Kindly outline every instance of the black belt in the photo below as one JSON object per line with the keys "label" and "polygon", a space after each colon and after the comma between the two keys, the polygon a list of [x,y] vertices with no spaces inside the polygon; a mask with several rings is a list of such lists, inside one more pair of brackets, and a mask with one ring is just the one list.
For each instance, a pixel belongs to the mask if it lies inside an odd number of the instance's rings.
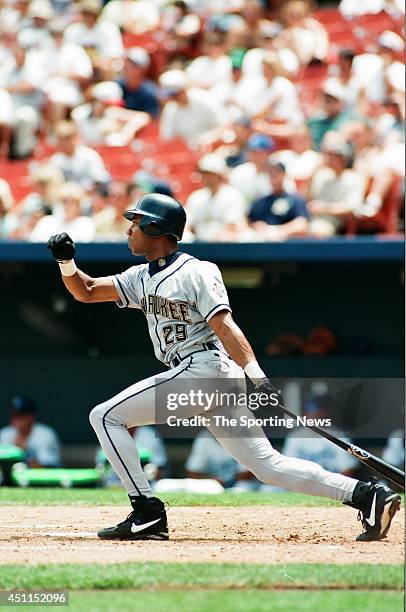
{"label": "black belt", "polygon": [[182,357],[179,354],[174,357],[171,361],[171,366],[173,367],[177,367],[182,361],[195,354],[201,352],[215,350],[219,350],[219,347],[213,342],[208,342],[201,345],[203,347],[200,349],[189,353]]}

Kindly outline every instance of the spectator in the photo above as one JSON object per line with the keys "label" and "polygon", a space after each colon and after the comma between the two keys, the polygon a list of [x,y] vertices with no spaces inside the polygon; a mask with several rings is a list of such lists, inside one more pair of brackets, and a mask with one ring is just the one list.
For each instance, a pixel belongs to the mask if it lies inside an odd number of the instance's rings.
{"label": "spectator", "polygon": [[83,102],[82,90],[89,83],[93,73],[92,65],[85,50],[79,45],[65,41],[63,36],[65,27],[64,21],[53,21],[49,26],[49,31],[52,35],[52,39],[48,47],[39,53],[38,70],[42,71],[44,84],[42,88],[46,94],[49,107],[47,114],[49,120],[53,126],[59,121],[65,119],[69,111]]}
{"label": "spectator", "polygon": [[60,209],[56,208],[53,213],[41,218],[35,226],[28,239],[33,242],[46,242],[50,236],[63,232],[67,232],[75,242],[90,242],[94,239],[95,233],[95,227],[92,219],[81,214],[81,206],[84,195],[84,190],[77,184],[67,182],[60,188],[59,199],[62,205]]}
{"label": "spectator", "polygon": [[141,34],[152,31],[158,27],[160,18],[159,11],[159,7],[149,0],[138,0],[135,2],[132,0],[111,0],[105,4],[101,16],[103,20],[114,23],[120,30],[136,34]]}
{"label": "spectator", "polygon": [[280,11],[280,19],[284,27],[278,38],[278,43],[280,47],[285,47],[291,50],[296,54],[301,66],[305,66],[313,61],[324,62],[327,58],[329,47],[329,40],[327,32],[323,25],[310,16],[310,3],[305,0],[289,0],[288,2],[284,2]]}
{"label": "spectator", "polygon": [[268,52],[263,59],[263,67],[264,77],[262,80],[262,90],[256,94],[255,99],[252,106],[251,115],[257,118],[266,119],[272,122],[276,121],[291,124],[300,124],[303,120],[303,113],[301,109],[296,89],[292,82],[283,75],[283,71],[281,65],[275,52]]}
{"label": "spectator", "polygon": [[300,66],[297,56],[293,51],[283,46],[279,47],[277,41],[277,37],[281,30],[280,25],[269,23],[263,23],[260,27],[258,34],[257,47],[249,49],[244,57],[242,68],[244,76],[259,77],[263,77],[263,59],[269,51],[275,52],[282,69],[285,76],[294,76],[298,73]]}
{"label": "spectator", "polygon": [[342,85],[343,89],[344,101],[345,107],[352,110],[355,110],[364,97],[364,89],[361,84],[361,80],[354,73],[353,69],[354,59],[356,55],[355,51],[351,49],[341,49],[338,55],[337,70],[338,71],[337,78],[338,82]]}
{"label": "spectator", "polygon": [[297,126],[289,139],[289,143],[287,149],[280,149],[271,155],[272,161],[279,161],[285,166],[287,178],[295,182],[297,190],[301,193],[307,193],[307,189],[311,178],[316,170],[322,164],[322,155],[312,149],[312,139],[309,131],[306,125]]}
{"label": "spectator", "polygon": [[12,207],[14,203],[12,193],[8,184],[6,180],[0,178],[0,239],[7,237],[10,231],[10,215],[9,211]]}
{"label": "spectator", "polygon": [[232,71],[231,80],[226,80],[213,87],[211,91],[219,106],[221,106],[225,109],[227,117],[227,121],[232,122],[237,120],[243,116],[247,116],[251,111],[257,97],[261,92],[263,84],[261,79],[243,75],[242,70],[242,64],[245,53],[245,49],[232,49],[231,56],[231,61]]}
{"label": "spectator", "polygon": [[186,202],[189,227],[197,240],[204,241],[235,240],[237,236],[241,240],[241,232],[246,226],[244,211],[245,205],[243,197],[239,191],[228,184],[226,179],[227,167],[223,158],[216,154],[207,154],[198,162],[198,169],[200,173],[203,187],[191,193]]}
{"label": "spectator", "polygon": [[220,111],[216,109],[210,94],[201,90],[188,89],[187,76],[182,70],[171,70],[162,74],[159,81],[164,90],[166,102],[160,118],[160,136],[165,140],[180,137],[190,144],[197,142],[199,138],[222,123],[222,117]]}
{"label": "spectator", "polygon": [[346,219],[360,209],[363,201],[366,186],[364,177],[351,169],[353,156],[352,148],[346,143],[336,139],[326,140],[322,150],[326,161],[315,173],[311,182],[310,189],[308,207],[311,216],[310,231],[312,235],[321,238],[327,238],[337,234],[343,233],[346,223]]}
{"label": "spectator", "polygon": [[337,131],[347,122],[354,119],[353,113],[345,109],[345,101],[346,93],[344,88],[340,82],[335,78],[329,78],[323,83],[321,102],[321,109],[314,114],[308,121],[308,125],[316,150],[320,149],[321,142],[328,131]]}
{"label": "spectator", "polygon": [[195,56],[197,43],[199,42],[199,37],[202,25],[200,16],[183,0],[174,0],[163,12],[162,19],[162,23],[166,36],[166,47],[171,53],[172,58],[181,60]]}
{"label": "spectator", "polygon": [[[36,134],[40,124],[40,112],[44,97],[39,86],[38,76],[30,63],[29,53],[22,47],[15,47],[14,56],[9,64],[7,70],[2,71],[1,76],[0,87],[11,96],[12,109],[11,116],[8,116],[11,108],[7,95],[1,94],[5,99],[6,107],[4,111],[6,118],[1,120],[2,125],[9,123],[12,130],[12,141],[9,155],[14,158],[25,158],[31,156],[36,143]],[[11,143],[7,143],[7,148]]]}
{"label": "spectator", "polygon": [[[168,469],[168,462],[164,444],[157,432],[154,426],[148,426],[135,427],[129,428],[129,432],[133,438],[136,450],[139,454],[142,467],[146,474],[150,483],[153,485],[156,481],[165,476]],[[109,464],[106,456],[102,449],[98,448],[95,459],[96,461],[96,467],[104,469],[103,482],[104,486],[116,486],[120,484],[119,478]]]}
{"label": "spectator", "polygon": [[340,0],[339,9],[347,19],[357,16],[372,14],[378,14],[383,11],[395,17],[398,17],[404,15],[405,9],[403,0],[357,0],[357,2],[353,2],[353,0]]}
{"label": "spectator", "polygon": [[387,462],[394,466],[404,470],[405,458],[405,438],[403,430],[399,429],[392,432],[386,441],[386,444],[383,450],[382,455],[382,459]]}
{"label": "spectator", "polygon": [[159,193],[171,197],[175,197],[169,184],[166,182],[143,170],[139,170],[132,176],[130,184],[130,201],[137,201],[144,195],[148,193]]}
{"label": "spectator", "polygon": [[186,462],[186,469],[188,478],[212,478],[218,481],[226,488],[232,487],[237,481],[255,479],[250,472],[238,464],[236,460],[231,457],[212,435],[209,431],[202,431],[195,438],[192,445],[191,451]]}
{"label": "spectator", "polygon": [[145,75],[150,65],[150,59],[148,54],[142,47],[134,47],[126,51],[124,66],[124,76],[118,82],[123,92],[123,100],[125,108],[130,110],[148,112],[154,119],[158,116],[160,107],[158,95],[158,91],[154,83],[148,80]]}
{"label": "spectator", "polygon": [[205,89],[209,89],[216,85],[230,81],[231,77],[231,61],[229,56],[225,54],[225,33],[216,31],[209,31],[205,33],[203,41],[203,50],[204,54],[199,56],[190,63],[186,69],[186,73],[191,85]]}
{"label": "spectator", "polygon": [[124,146],[129,144],[136,133],[150,121],[150,116],[146,113],[121,108],[123,92],[118,83],[110,81],[105,81],[96,84],[90,89],[89,102],[75,108],[70,115],[75,123],[82,138],[86,144],[93,145]]}
{"label": "spectator", "polygon": [[131,201],[130,195],[132,187],[131,183],[127,183],[118,181],[114,181],[109,185],[108,206],[93,216],[93,220],[95,225],[96,234],[96,238],[101,240],[116,241],[125,241],[126,237],[126,232],[131,225],[123,216],[124,210],[129,209]]}
{"label": "spectator", "polygon": [[285,175],[285,167],[279,161],[270,165],[269,173],[272,188],[272,192],[268,195],[257,200],[253,204],[249,213],[249,219],[253,228],[259,233],[264,240],[277,241],[284,240],[293,237],[305,236],[308,232],[308,214],[305,200],[296,193],[288,192],[284,189]]}
{"label": "spectator", "polygon": [[107,21],[99,17],[102,9],[102,4],[101,0],[81,0],[79,4],[79,21],[72,23],[66,28],[65,35],[65,41],[79,45],[85,49],[89,56],[98,79],[104,80],[108,80],[121,68],[121,64],[124,53],[123,45],[119,28],[112,22]]}
{"label": "spectator", "polygon": [[359,55],[354,59],[354,75],[362,84],[365,89],[365,94],[368,100],[374,103],[381,103],[392,93],[399,93],[404,95],[405,91],[405,64],[398,59],[403,54],[404,48],[404,40],[394,32],[386,30],[379,36],[377,53],[367,53]]}
{"label": "spectator", "polygon": [[91,188],[92,184],[96,182],[105,182],[108,178],[108,174],[105,168],[103,160],[96,151],[80,143],[80,139],[77,127],[72,121],[64,121],[57,124],[55,129],[58,145],[58,152],[54,153],[49,159],[49,164],[59,169],[63,174],[66,181],[71,181],[79,183],[85,188]]}
{"label": "spectator", "polygon": [[33,190],[8,214],[8,237],[14,239],[27,239],[35,226],[42,217],[51,214],[56,197],[63,181],[63,175],[58,169],[45,165],[35,166],[30,169],[30,179]]}
{"label": "spectator", "polygon": [[[334,472],[341,473],[350,477],[357,466],[357,462],[355,458],[345,453],[338,447],[306,427],[301,426],[296,428],[286,436],[282,452],[283,455],[309,461],[315,461],[325,469]],[[310,419],[320,419],[329,417],[327,398],[321,397],[316,397],[305,402],[304,411],[304,416]],[[343,433],[332,426],[328,430],[331,434],[343,440],[348,442]]]}
{"label": "spectator", "polygon": [[34,404],[30,399],[19,396],[13,398],[11,402],[10,425],[5,427],[0,430],[0,444],[10,444],[18,447],[25,451],[26,455],[26,461],[30,467],[59,467],[61,462],[60,459],[60,444],[57,436],[54,430],[49,426],[36,421],[37,410]]}
{"label": "spectator", "polygon": [[267,194],[269,194],[272,188],[269,173],[269,156],[274,148],[274,143],[270,137],[260,134],[253,134],[249,139],[247,143],[247,159],[246,163],[240,164],[230,172],[229,180],[230,184],[241,192],[245,198],[247,209],[249,208],[253,201]]}
{"label": "spectator", "polygon": [[48,27],[49,21],[54,17],[54,12],[51,3],[47,0],[32,0],[29,5],[28,14],[30,21],[25,28],[20,28],[19,41],[21,45],[25,46],[25,41],[29,41],[30,45],[39,49],[49,49],[51,41]]}

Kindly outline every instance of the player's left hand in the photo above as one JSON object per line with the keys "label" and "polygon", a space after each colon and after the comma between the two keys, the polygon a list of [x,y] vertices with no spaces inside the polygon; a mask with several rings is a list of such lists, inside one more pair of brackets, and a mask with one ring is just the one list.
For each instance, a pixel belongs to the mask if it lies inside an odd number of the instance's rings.
{"label": "player's left hand", "polygon": [[46,247],[51,250],[53,257],[58,261],[65,261],[73,259],[75,252],[75,245],[71,237],[65,232],[52,236],[51,236],[47,243]]}
{"label": "player's left hand", "polygon": [[278,406],[283,406],[283,398],[281,389],[277,388],[268,378],[264,378],[259,381],[255,388],[257,393],[263,393],[267,394],[270,398],[270,407],[280,405]]}

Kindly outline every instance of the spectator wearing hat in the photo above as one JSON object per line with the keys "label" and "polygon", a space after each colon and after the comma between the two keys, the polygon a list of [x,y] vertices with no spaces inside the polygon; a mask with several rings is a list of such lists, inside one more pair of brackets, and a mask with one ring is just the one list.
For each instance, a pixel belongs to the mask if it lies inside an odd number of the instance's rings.
{"label": "spectator wearing hat", "polygon": [[86,103],[75,108],[70,115],[77,126],[82,140],[89,145],[125,146],[132,140],[137,131],[149,123],[151,117],[148,113],[129,110],[123,108],[122,89],[118,83],[110,81],[96,83],[89,91],[90,100]]}
{"label": "spectator wearing hat", "polygon": [[124,50],[123,44],[119,28],[114,23],[99,18],[102,8],[102,4],[101,0],[81,0],[79,4],[79,21],[72,23],[66,28],[65,35],[66,41],[82,46],[88,54],[91,61],[97,77],[102,80],[109,80],[121,67]]}
{"label": "spectator wearing hat", "polygon": [[327,238],[344,231],[347,218],[360,210],[363,202],[366,186],[366,182],[363,176],[352,169],[353,157],[353,148],[347,143],[334,134],[328,134],[323,142],[322,148],[324,163],[315,173],[310,184],[308,208],[311,215],[310,230],[312,235],[321,238]]}
{"label": "spectator wearing hat", "polygon": [[248,216],[251,225],[261,236],[265,240],[284,240],[292,237],[305,236],[308,232],[308,220],[309,216],[307,210],[306,202],[301,196],[294,192],[287,191],[284,186],[285,178],[285,168],[283,164],[279,162],[270,163],[269,170],[269,176],[272,188],[272,192],[265,196],[257,200],[253,203]]}
{"label": "spectator wearing hat", "polygon": [[292,50],[284,46],[279,46],[277,38],[283,28],[277,23],[266,22],[261,24],[259,29],[255,48],[249,49],[244,57],[242,68],[243,74],[246,76],[264,77],[263,70],[263,60],[266,53],[270,51],[275,52],[282,69],[285,76],[290,77],[296,76],[300,68],[300,64],[296,55]]}
{"label": "spectator wearing hat", "polygon": [[265,119],[269,122],[283,122],[292,125],[298,125],[302,123],[304,118],[295,85],[284,75],[280,62],[276,53],[271,51],[266,53],[263,59],[263,70],[264,76],[262,80],[262,89],[256,96],[251,111],[251,116],[261,119]]}
{"label": "spectator wearing hat", "polygon": [[104,165],[102,158],[94,149],[81,144],[80,137],[77,127],[73,121],[63,121],[58,123],[55,129],[55,133],[58,145],[58,151],[49,158],[49,164],[59,169],[62,173],[66,181],[70,181],[77,182],[85,188],[91,188],[93,184],[97,182],[102,183],[107,181],[109,176]]}
{"label": "spectator wearing hat", "polygon": [[147,52],[141,47],[134,47],[127,50],[125,57],[123,77],[117,81],[122,90],[123,101],[124,107],[130,110],[146,112],[154,118],[158,117],[160,106],[159,101],[158,90],[154,83],[146,78],[146,72],[150,65],[150,58]]}
{"label": "spectator wearing hat", "polygon": [[84,199],[85,193],[82,187],[76,183],[66,182],[61,187],[58,194],[58,203],[54,208],[53,213],[42,217],[35,226],[29,237],[30,242],[46,242],[50,235],[66,232],[77,242],[89,242],[93,241],[95,234],[95,225],[93,219],[82,214],[82,204]]}
{"label": "spectator wearing hat", "polygon": [[0,444],[10,444],[21,448],[26,454],[26,461],[30,467],[57,467],[61,465],[60,454],[60,443],[56,433],[50,426],[37,422],[36,417],[37,412],[36,407],[30,399],[19,396],[12,399],[10,409],[10,425],[5,427],[0,430]]}
{"label": "spectator wearing hat", "polygon": [[208,154],[201,158],[198,164],[198,170],[201,176],[203,187],[191,193],[186,202],[188,225],[196,240],[209,242],[218,241],[242,239],[242,230],[246,229],[245,204],[243,197],[239,191],[227,183],[227,165],[222,157],[214,153]]}
{"label": "spectator wearing hat", "polygon": [[338,79],[331,77],[324,82],[322,89],[321,102],[321,106],[308,121],[308,127],[312,136],[314,145],[316,150],[320,150],[320,146],[323,139],[327,132],[332,131],[339,131],[342,126],[355,118],[352,112],[345,109],[345,99],[346,93],[344,88]]}
{"label": "spectator wearing hat", "polygon": [[28,45],[37,49],[49,49],[51,42],[50,34],[48,28],[50,20],[54,17],[54,11],[51,3],[47,0],[32,0],[29,5],[27,15],[31,22],[22,28],[18,23],[19,31],[19,43],[24,46]]}
{"label": "spectator wearing hat", "polygon": [[166,101],[160,119],[160,137],[166,141],[178,137],[183,138],[188,144],[193,144],[210,131],[222,124],[223,117],[209,93],[202,90],[189,88],[187,76],[184,71],[175,69],[163,73],[159,80]]}
{"label": "spectator wearing hat", "polygon": [[403,61],[404,45],[403,39],[393,31],[386,30],[378,37],[376,53],[369,53],[358,55],[354,60],[354,75],[361,83],[365,90],[365,95],[370,102],[377,103],[382,103],[391,93],[399,93],[404,95],[405,91],[405,66]]}
{"label": "spectator wearing hat", "polygon": [[46,95],[47,99],[46,115],[52,126],[66,117],[70,111],[83,102],[82,90],[87,86],[91,79],[93,72],[91,61],[83,48],[77,44],[64,41],[64,35],[65,23],[60,20],[49,23],[49,31],[52,37],[51,41],[47,48],[40,51],[37,56],[38,66],[38,71],[42,73],[42,88]]}
{"label": "spectator wearing hat", "polygon": [[14,158],[25,158],[31,155],[36,144],[36,136],[40,123],[40,111],[44,101],[44,96],[40,87],[40,80],[41,76],[36,73],[31,62],[32,56],[25,48],[18,46],[14,49],[14,55],[11,61],[0,74],[0,99],[2,103],[0,125],[2,124],[9,127],[8,138],[12,137],[12,141],[6,142],[5,148],[10,148],[10,156]]}
{"label": "spectator wearing hat", "polygon": [[97,240],[113,241],[125,241],[126,232],[130,226],[129,221],[123,217],[123,212],[130,208],[131,200],[131,192],[134,185],[121,181],[114,181],[109,185],[108,192],[107,206],[92,218],[95,225],[96,237]]}
{"label": "spectator wearing hat", "polygon": [[269,173],[269,157],[274,148],[273,140],[268,136],[256,133],[250,136],[247,143],[247,161],[239,165],[230,172],[229,179],[230,185],[238,189],[245,199],[248,211],[253,201],[261,197],[270,193],[272,189]]}

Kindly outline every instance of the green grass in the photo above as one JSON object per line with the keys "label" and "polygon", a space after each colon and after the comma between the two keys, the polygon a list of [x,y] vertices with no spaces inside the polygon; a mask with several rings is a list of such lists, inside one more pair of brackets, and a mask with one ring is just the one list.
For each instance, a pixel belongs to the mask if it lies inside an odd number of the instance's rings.
{"label": "green grass", "polygon": [[71,593],[69,610],[88,612],[107,612],[118,609],[134,611],[164,612],[207,612],[207,610],[220,610],[224,612],[282,612],[290,611],[313,612],[319,611],[340,612],[347,610],[354,612],[399,612],[403,611],[402,594],[393,592],[337,591],[307,592],[283,591],[272,592],[256,590],[232,591],[201,590],[190,592],[175,591],[167,592],[97,592]]}
{"label": "green grass", "polygon": [[0,581],[0,589],[72,589],[77,590],[154,589],[198,589],[273,588],[296,589],[300,588],[323,589],[385,589],[394,590],[403,588],[403,569],[401,565],[359,564],[355,565],[317,564],[260,565],[231,563],[168,563],[148,562],[101,565],[97,564],[51,564],[34,566],[6,565],[1,566]]}
{"label": "green grass", "polygon": [[[124,490],[104,489],[84,489],[38,488],[31,488],[27,489],[0,487],[0,505],[26,505],[30,506],[51,505],[92,505],[96,506],[111,505],[128,505],[128,498]],[[203,505],[220,506],[254,506],[267,505],[288,507],[295,506],[311,507],[320,506],[334,506],[338,503],[329,499],[287,492],[273,493],[242,493],[238,494],[226,492],[217,495],[176,493],[164,494],[160,496],[172,506],[199,506]]]}

